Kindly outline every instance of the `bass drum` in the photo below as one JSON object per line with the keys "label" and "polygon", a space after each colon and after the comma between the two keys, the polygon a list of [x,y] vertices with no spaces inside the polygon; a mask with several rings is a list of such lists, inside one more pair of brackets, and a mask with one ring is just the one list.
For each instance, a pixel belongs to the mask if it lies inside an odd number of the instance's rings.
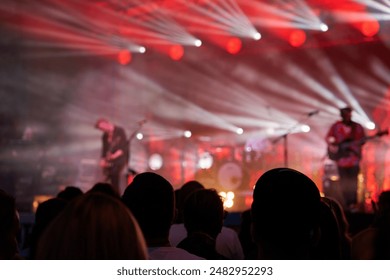
{"label": "bass drum", "polygon": [[218,170],[217,175],[217,179],[220,186],[222,188],[225,190],[230,191],[235,190],[241,186],[243,182],[244,176],[242,168],[237,162],[231,161],[230,162],[226,162],[221,164]]}

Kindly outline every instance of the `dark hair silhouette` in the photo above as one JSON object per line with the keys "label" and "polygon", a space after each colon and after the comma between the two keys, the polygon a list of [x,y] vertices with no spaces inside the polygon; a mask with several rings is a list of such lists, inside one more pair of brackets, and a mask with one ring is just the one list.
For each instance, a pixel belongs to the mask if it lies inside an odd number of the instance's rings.
{"label": "dark hair silhouette", "polygon": [[112,185],[112,184],[104,182],[99,182],[95,184],[88,192],[100,192],[114,197],[120,199],[120,195],[117,192]]}
{"label": "dark hair silhouette", "polygon": [[184,217],[184,224],[187,230],[188,234],[195,232],[203,232],[209,235],[215,239],[221,231],[223,224],[224,212],[222,199],[214,189],[204,189],[192,192],[186,200],[183,211]]}
{"label": "dark hair silhouette", "polygon": [[122,197],[123,201],[135,216],[142,230],[149,247],[150,246],[160,246],[163,244],[152,244],[155,240],[159,243],[163,240],[168,243],[169,230],[173,222],[175,209],[174,192],[172,185],[163,177],[153,172],[145,172],[137,175],[135,177],[131,184],[127,187]]}
{"label": "dark hair silhouette", "polygon": [[318,238],[319,228],[320,208],[321,206],[319,190],[313,181],[304,174],[289,168],[275,168],[266,172],[260,177],[256,183],[253,195],[253,200],[251,211],[253,222],[253,226],[254,240],[258,247],[258,252],[259,258],[272,259],[310,259]]}
{"label": "dark hair silhouette", "polygon": [[82,195],[83,193],[83,192],[79,187],[73,186],[67,186],[64,190],[60,191],[57,195],[57,197],[65,200],[70,201]]}
{"label": "dark hair silhouette", "polygon": [[0,259],[4,259],[7,260],[19,258],[18,253],[17,236],[19,228],[19,222],[18,215],[14,198],[0,188]]}
{"label": "dark hair silhouette", "polygon": [[374,246],[374,259],[383,260],[390,260],[390,191],[388,190],[382,192],[379,196],[377,215],[374,226],[378,229],[375,237]]}
{"label": "dark hair silhouette", "polygon": [[321,197],[322,206],[321,209],[321,237],[318,246],[318,253],[317,258],[322,259],[351,259],[351,239],[349,235],[349,225],[344,213],[342,206],[334,199],[326,197]]}
{"label": "dark hair silhouette", "polygon": [[34,259],[35,257],[37,244],[41,236],[44,231],[48,226],[63,210],[68,203],[68,201],[60,198],[53,198],[43,202],[38,205],[35,215],[35,222],[32,231],[30,241],[30,247],[29,258]]}
{"label": "dark hair silhouette", "polygon": [[251,216],[251,210],[249,209],[244,211],[241,214],[241,221],[239,229],[239,234],[238,234],[240,242],[241,243],[245,259],[257,259],[257,249],[256,245],[253,240],[251,232],[252,219]]}
{"label": "dark hair silhouette", "polygon": [[201,189],[205,189],[205,187],[199,182],[195,180],[191,180],[183,184],[181,188],[180,189],[176,191],[176,206],[177,212],[176,223],[183,223],[184,219],[183,218],[183,211],[186,199],[194,192]]}
{"label": "dark hair silhouette", "polygon": [[223,224],[224,212],[222,199],[214,189],[201,189],[191,193],[186,200],[183,211],[184,220],[184,224],[187,231],[187,237],[179,243],[177,247],[184,249],[191,253],[206,259],[227,259],[216,252],[216,239],[222,228]]}

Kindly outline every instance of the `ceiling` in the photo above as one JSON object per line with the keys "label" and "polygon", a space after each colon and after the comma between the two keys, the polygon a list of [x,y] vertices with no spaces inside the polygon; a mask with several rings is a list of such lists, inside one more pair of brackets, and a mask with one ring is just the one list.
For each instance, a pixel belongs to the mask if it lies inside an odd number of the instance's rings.
{"label": "ceiling", "polygon": [[[20,135],[25,134],[28,129],[55,154],[79,156],[87,151],[93,156],[100,147],[100,133],[92,128],[95,121],[100,116],[109,118],[126,129],[129,134],[138,131],[143,133],[145,142],[170,141],[174,147],[187,129],[192,132],[191,142],[207,148],[220,146],[247,147],[260,150],[267,146],[280,146],[284,135],[294,134],[289,137],[290,153],[300,151],[302,145],[319,158],[324,154],[325,146],[323,138],[330,124],[338,118],[338,108],[347,105],[354,107],[354,119],[364,124],[371,122],[383,127],[389,122],[390,68],[389,50],[390,44],[390,2],[385,0],[368,1],[324,0],[293,1],[221,0],[102,1],[8,0],[0,3],[1,62],[4,66],[0,77],[1,95],[0,113],[4,116],[3,128],[13,122]],[[299,133],[303,124],[310,125],[310,133]],[[241,127],[243,134],[236,134]],[[149,149],[157,147],[149,144]]]}

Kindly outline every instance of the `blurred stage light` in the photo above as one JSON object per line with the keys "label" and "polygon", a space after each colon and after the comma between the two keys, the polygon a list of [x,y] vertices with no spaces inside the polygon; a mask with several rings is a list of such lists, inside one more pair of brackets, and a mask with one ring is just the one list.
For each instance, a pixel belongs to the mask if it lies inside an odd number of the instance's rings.
{"label": "blurred stage light", "polygon": [[380,26],[377,20],[373,19],[373,20],[366,21],[361,24],[361,31],[364,36],[368,37],[372,37],[376,35],[379,31],[380,30]]}
{"label": "blurred stage light", "polygon": [[329,30],[328,24],[327,26],[325,23],[321,23],[320,26],[321,31],[325,32]]}
{"label": "blurred stage light", "polygon": [[200,47],[202,45],[202,41],[198,39],[194,41],[196,42],[193,44],[197,47]]}
{"label": "blurred stage light", "polygon": [[175,45],[171,47],[169,51],[169,56],[170,56],[172,60],[178,61],[181,60],[184,54],[184,48],[180,45]]}
{"label": "blurred stage light", "polygon": [[212,167],[213,163],[213,158],[211,154],[207,152],[201,154],[199,158],[198,164],[199,168],[204,169],[208,169]]}
{"label": "blurred stage light", "polygon": [[226,193],[226,198],[232,200],[233,200],[235,196],[234,192],[229,191],[229,192]]}
{"label": "blurred stage light", "polygon": [[121,50],[118,54],[118,61],[121,65],[125,65],[129,64],[132,58],[131,54],[129,50]]}
{"label": "blurred stage light", "polygon": [[367,129],[372,130],[376,128],[376,127],[375,123],[371,122],[372,121],[368,121],[365,125]]}
{"label": "blurred stage light", "polygon": [[256,40],[256,41],[261,39],[261,34],[259,32],[255,32],[253,35],[254,40]]}
{"label": "blurred stage light", "polygon": [[240,39],[235,37],[234,37],[230,39],[229,39],[226,46],[226,50],[231,54],[236,54],[240,51],[242,47],[242,43]]}
{"label": "blurred stage light", "polygon": [[154,154],[152,154],[149,159],[149,168],[152,170],[156,171],[160,169],[163,165],[163,159],[161,155],[156,153]]}
{"label": "blurred stage light", "polygon": [[185,138],[190,138],[192,136],[192,132],[188,130],[186,130],[186,132],[185,130],[183,134]]}
{"label": "blurred stage light", "polygon": [[234,203],[234,201],[232,200],[226,199],[228,200],[225,200],[223,204],[224,206],[224,208],[229,208],[233,207]]}
{"label": "blurred stage light", "polygon": [[234,204],[234,199],[235,195],[234,192],[228,191],[230,192],[226,192],[222,191],[218,194],[222,197],[223,201],[223,204],[224,208],[231,208]]}
{"label": "blurred stage light", "polygon": [[276,133],[275,129],[276,128],[270,127],[266,129],[266,134],[270,136],[276,135],[274,134]]}
{"label": "blurred stage light", "polygon": [[301,131],[305,133],[311,132],[309,131],[311,130],[310,126],[306,125],[302,125],[301,127]]}
{"label": "blurred stage light", "polygon": [[140,47],[139,48],[139,52],[141,53],[145,53],[146,52],[146,48],[142,46]]}
{"label": "blurred stage light", "polygon": [[143,135],[142,133],[138,133],[137,132],[136,137],[138,140],[142,140],[144,136]]}
{"label": "blurred stage light", "polygon": [[306,34],[304,31],[300,30],[294,30],[290,35],[288,40],[289,40],[290,45],[294,47],[299,47],[303,45],[305,43],[306,39]]}
{"label": "blurred stage light", "polygon": [[236,132],[238,135],[242,135],[244,131],[242,128],[238,128],[237,127]]}

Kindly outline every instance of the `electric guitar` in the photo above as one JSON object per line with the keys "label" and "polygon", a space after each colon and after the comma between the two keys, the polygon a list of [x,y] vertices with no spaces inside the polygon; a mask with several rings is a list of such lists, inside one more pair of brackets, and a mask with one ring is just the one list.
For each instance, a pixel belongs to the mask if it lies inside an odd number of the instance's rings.
{"label": "electric guitar", "polygon": [[[112,148],[120,144],[123,138],[120,136],[118,136],[113,139],[107,152],[105,157],[103,159],[102,157],[102,161],[101,165],[103,173],[107,179],[110,177],[114,170],[118,169],[119,168],[125,164],[127,156],[125,152],[122,148],[122,154],[113,159],[111,156],[117,152],[113,153],[111,152]],[[126,142],[126,146],[127,144],[127,140],[125,138]]]}
{"label": "electric guitar", "polygon": [[114,139],[110,145],[110,149],[107,153],[105,158],[103,158],[102,169],[103,173],[106,177],[107,179],[111,175],[113,170],[118,167],[121,167],[125,165],[129,162],[130,162],[130,157],[131,153],[130,152],[131,148],[130,146],[131,142],[136,135],[144,124],[148,121],[146,120],[142,120],[137,123],[138,124],[138,128],[132,132],[132,134],[126,140],[126,145],[128,150],[124,149],[122,149],[123,154],[118,157],[114,159],[110,159],[112,154],[110,150],[121,142],[123,138],[118,136]]}
{"label": "electric guitar", "polygon": [[[362,145],[368,140],[385,135],[389,133],[388,129],[384,130],[382,130],[378,131],[375,135],[369,136],[364,137],[358,140],[346,140],[338,144],[333,145],[329,145],[327,150],[328,154],[328,157],[332,160],[338,160],[349,155],[351,152],[357,154],[357,152],[350,147],[353,145]],[[358,156],[360,156],[359,153]]]}

